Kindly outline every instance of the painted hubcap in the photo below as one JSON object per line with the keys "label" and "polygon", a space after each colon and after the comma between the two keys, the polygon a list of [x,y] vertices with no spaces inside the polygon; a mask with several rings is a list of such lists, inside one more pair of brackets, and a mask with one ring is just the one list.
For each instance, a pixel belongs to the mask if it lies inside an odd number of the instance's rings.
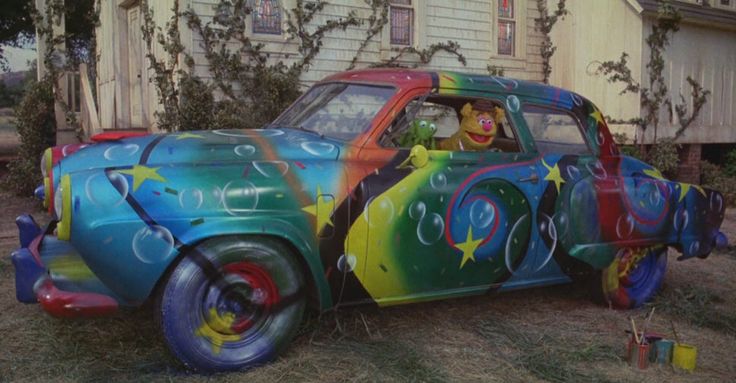
{"label": "painted hubcap", "polygon": [[209,327],[221,334],[232,335],[241,335],[250,331],[255,332],[267,322],[273,305],[279,301],[278,289],[270,275],[260,266],[247,262],[236,262],[225,265],[222,269],[222,277],[224,283],[212,284],[206,293],[203,308],[203,315]]}

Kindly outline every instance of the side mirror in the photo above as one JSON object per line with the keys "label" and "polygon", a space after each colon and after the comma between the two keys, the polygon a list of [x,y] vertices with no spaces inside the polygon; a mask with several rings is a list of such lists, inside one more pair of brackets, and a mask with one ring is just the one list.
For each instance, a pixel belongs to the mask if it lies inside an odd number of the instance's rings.
{"label": "side mirror", "polygon": [[429,160],[429,154],[427,149],[422,145],[415,145],[411,150],[408,157],[400,164],[396,167],[399,169],[406,168],[410,163],[414,168],[418,169],[426,166]]}

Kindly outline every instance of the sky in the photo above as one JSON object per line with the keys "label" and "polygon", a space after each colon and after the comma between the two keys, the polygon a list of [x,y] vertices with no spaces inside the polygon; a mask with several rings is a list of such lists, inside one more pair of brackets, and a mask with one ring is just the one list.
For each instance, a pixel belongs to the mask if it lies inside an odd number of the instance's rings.
{"label": "sky", "polygon": [[21,48],[9,47],[5,46],[4,48],[6,57],[8,61],[10,67],[10,71],[20,71],[28,69],[28,61],[36,58],[36,52],[34,47],[26,48],[25,49]]}

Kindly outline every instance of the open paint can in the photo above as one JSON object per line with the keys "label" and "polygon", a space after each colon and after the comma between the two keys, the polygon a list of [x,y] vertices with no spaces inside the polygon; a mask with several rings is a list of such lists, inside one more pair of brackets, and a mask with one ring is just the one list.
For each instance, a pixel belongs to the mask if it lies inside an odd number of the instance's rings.
{"label": "open paint can", "polygon": [[633,342],[630,346],[631,353],[629,362],[631,366],[635,369],[646,369],[649,363],[649,359],[650,345],[646,343],[640,344]]}
{"label": "open paint can", "polygon": [[667,365],[671,363],[672,359],[672,355],[674,344],[672,340],[664,339],[657,341],[654,345],[656,356],[656,362],[661,365]]}
{"label": "open paint can", "polygon": [[676,343],[673,348],[672,362],[673,366],[674,366],[687,371],[693,371],[695,368],[697,356],[697,348],[691,345]]}

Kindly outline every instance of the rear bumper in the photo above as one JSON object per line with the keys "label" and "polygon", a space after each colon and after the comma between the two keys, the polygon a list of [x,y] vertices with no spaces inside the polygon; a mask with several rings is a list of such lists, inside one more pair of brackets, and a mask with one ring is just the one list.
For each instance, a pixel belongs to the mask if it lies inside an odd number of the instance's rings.
{"label": "rear bumper", "polygon": [[119,307],[118,301],[111,296],[97,292],[85,291],[79,291],[75,287],[93,286],[102,285],[97,281],[91,281],[86,280],[81,283],[70,283],[66,284],[74,291],[60,289],[44,261],[62,258],[78,257],[73,247],[67,242],[57,240],[50,234],[53,229],[53,224],[43,230],[39,227],[30,215],[22,215],[15,220],[19,230],[21,248],[13,252],[11,256],[15,271],[16,299],[24,303],[40,303],[42,308],[52,316],[61,317],[82,317],[107,315],[116,312]]}

